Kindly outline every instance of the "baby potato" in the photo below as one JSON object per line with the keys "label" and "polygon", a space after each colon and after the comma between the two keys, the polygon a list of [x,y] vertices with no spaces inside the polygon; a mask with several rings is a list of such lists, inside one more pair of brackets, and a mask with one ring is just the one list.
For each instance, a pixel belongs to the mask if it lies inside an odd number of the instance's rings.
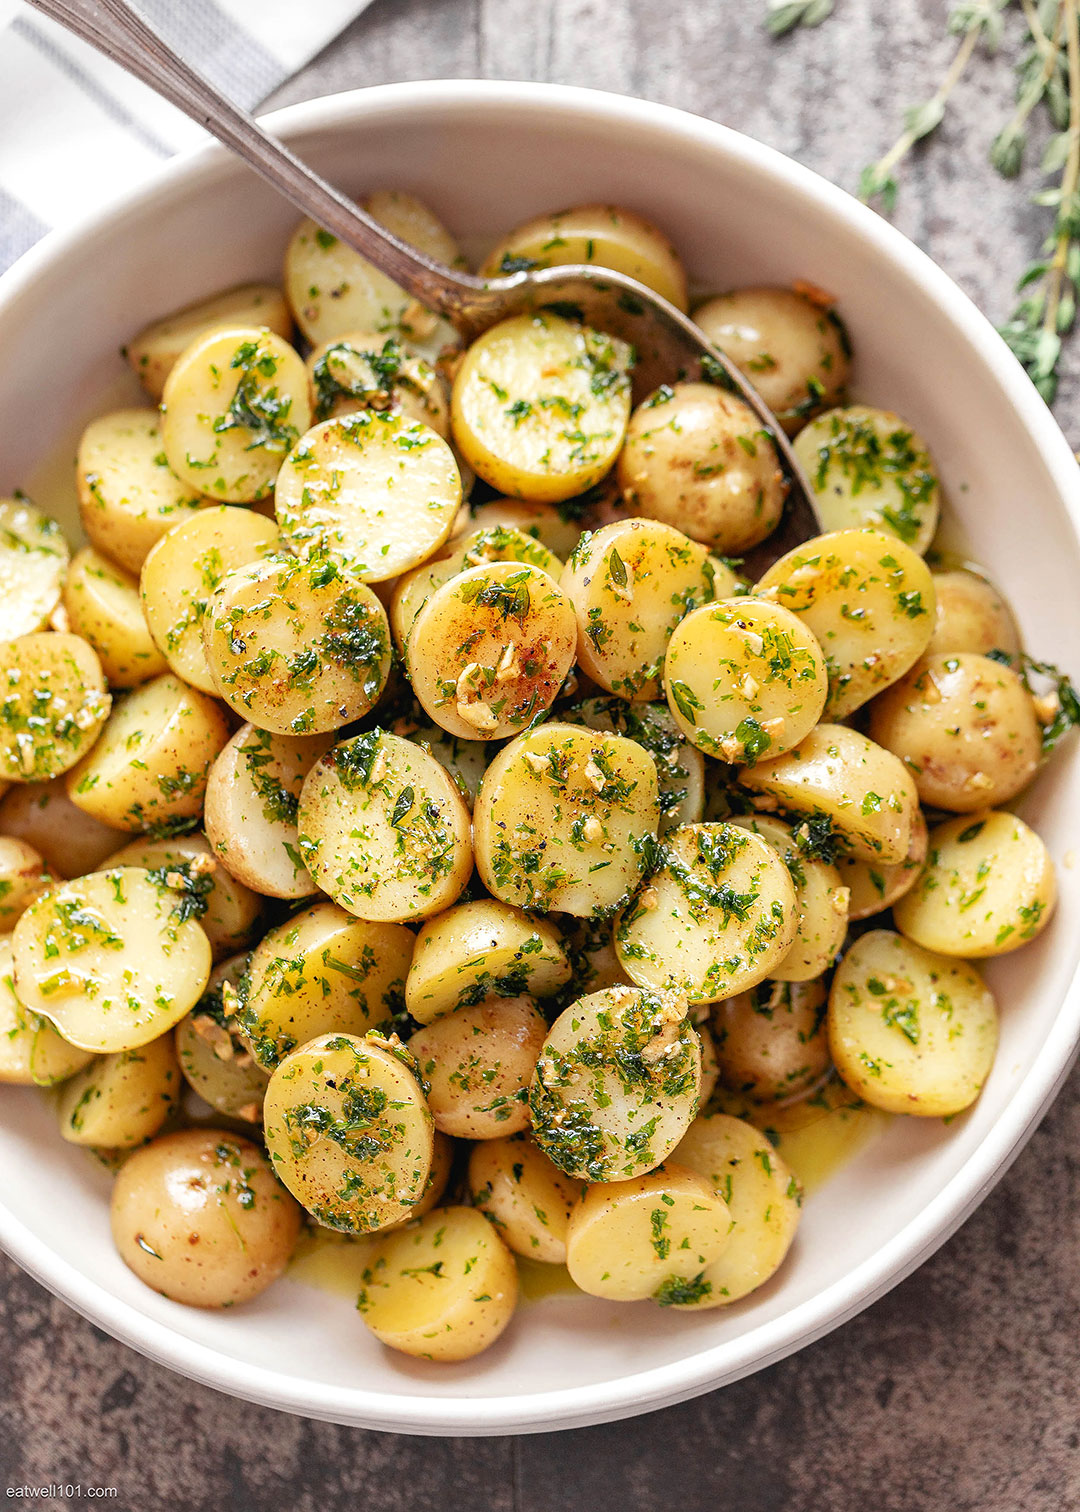
{"label": "baby potato", "polygon": [[116,689],[129,689],[168,670],[168,664],[153,640],[143,611],[137,579],[90,547],[84,547],[72,558],[65,585],[63,602],[72,631],[87,640],[97,654],[108,683]]}
{"label": "baby potato", "polygon": [[1009,606],[991,582],[976,572],[965,569],[932,573],[936,604],[934,631],[926,650],[926,654],[950,654],[964,652],[986,655],[995,650],[1013,655],[1021,650],[1020,636]]}
{"label": "baby potato", "polygon": [[108,858],[103,869],[125,866],[141,867],[154,873],[156,877],[182,896],[186,913],[199,921],[210,943],[214,960],[219,961],[249,944],[259,922],[262,904],[258,896],[216,864],[207,837],[201,833],[193,832],[165,838],[140,837],[131,841]]}
{"label": "baby potato", "polygon": [[654,701],[660,694],[660,675],[669,641],[684,615],[734,590],[735,574],[709,556],[706,549],[674,528],[655,520],[633,518],[616,521],[582,537],[562,574],[560,584],[573,606],[577,619],[579,664],[586,673],[605,690],[629,701]]}
{"label": "baby potato", "polygon": [[207,663],[217,690],[236,714],[277,735],[305,735],[328,732],[365,715],[379,699],[390,673],[391,649],[386,612],[370,588],[328,558],[299,560],[283,554],[227,573],[211,596],[201,631]]}
{"label": "baby potato", "polygon": [[78,877],[94,870],[126,840],[124,832],[102,824],[69,801],[63,777],[50,782],[17,784],[0,801],[0,833],[26,842],[40,853],[50,873],[61,878]]}
{"label": "baby potato", "polygon": [[133,1153],[120,1169],[112,1194],[111,1222],[114,1241],[125,1264],[148,1286],[175,1301],[206,1308],[227,1307],[253,1299],[284,1272],[300,1231],[300,1208],[280,1186],[263,1153],[248,1141],[226,1131],[200,1128],[169,1134]]}
{"label": "baby potato", "polygon": [[640,986],[681,992],[693,1003],[710,1003],[742,991],[769,975],[784,960],[795,941],[800,918],[792,878],[780,855],[760,836],[724,823],[682,826],[665,838],[660,864],[615,923],[614,943],[622,968]]}
{"label": "baby potato", "polygon": [[278,1176],[320,1225],[344,1233],[370,1233],[407,1217],[424,1195],[433,1153],[433,1122],[415,1068],[415,1061],[394,1037],[391,1041],[373,1033],[362,1037],[339,1033],[317,1037],[285,1057],[272,1073],[264,1104],[266,1146]]}
{"label": "baby potato", "polygon": [[948,820],[930,831],[927,862],[911,890],[894,905],[894,918],[900,933],[920,946],[947,956],[981,958],[1010,953],[1037,937],[1050,921],[1058,895],[1053,862],[1042,839],[1018,817],[998,810]]}
{"label": "baby potato", "polygon": [[463,571],[432,591],[415,616],[406,644],[405,661],[414,692],[427,714],[450,734],[465,738],[503,738],[512,735],[552,705],[575,658],[577,630],[572,603],[547,573],[521,562],[497,562]]}
{"label": "baby potato", "polygon": [[289,343],[266,328],[235,326],[202,333],[179,355],[165,383],[161,401],[163,448],[170,467],[181,481],[223,503],[251,503],[270,494],[286,452],[311,425],[307,372],[299,355]]}
{"label": "baby potato", "polygon": [[0,500],[0,642],[45,629],[61,601],[70,554],[70,549],[57,522],[37,509],[22,495]]}
{"label": "baby potato", "polygon": [[900,542],[872,529],[836,531],[796,548],[771,566],[753,591],[798,616],[813,633],[827,658],[829,677],[828,717],[842,719],[908,670],[924,652],[933,629],[935,604],[932,577],[923,560]]}
{"label": "baby potato", "polygon": [[679,993],[615,986],[576,1000],[552,1025],[536,1065],[529,1096],[534,1140],[560,1171],[581,1181],[621,1181],[646,1173],[666,1160],[693,1118],[700,1094],[701,1044],[688,1016],[686,998]]}
{"label": "baby potato", "polygon": [[493,1344],[511,1321],[518,1296],[517,1270],[512,1255],[487,1220],[472,1207],[436,1207],[424,1217],[380,1238],[372,1249],[357,1307],[367,1327],[384,1345],[421,1359],[459,1361],[471,1358]]}
{"label": "baby potato", "polygon": [[730,823],[759,835],[771,846],[787,867],[795,889],[797,928],[794,940],[787,954],[772,968],[771,976],[779,982],[803,982],[819,976],[833,964],[847,934],[849,893],[836,866],[799,848],[791,826],[766,813],[733,818]]}
{"label": "baby potato", "polygon": [[418,613],[434,591],[459,573],[461,569],[457,553],[451,551],[448,544],[439,549],[441,554],[404,573],[394,581],[388,610],[389,623],[397,649],[404,658],[409,634]]}
{"label": "baby potato", "polygon": [[587,263],[621,272],[654,290],[682,312],[688,308],[686,275],[673,244],[653,223],[626,207],[593,203],[535,216],[515,228],[492,249],[480,270],[483,277],[497,277],[527,269]]}
{"label": "baby potato", "polygon": [[562,718],[569,723],[580,723],[593,730],[618,734],[633,740],[650,752],[656,765],[660,814],[659,831],[661,836],[682,824],[699,822],[703,816],[705,779],[704,758],[678,727],[665,703],[628,704],[619,697],[590,698],[562,712]]}
{"label": "baby potato", "polygon": [[[429,310],[349,246],[307,218],[299,223],[286,250],[284,282],[286,295],[305,338],[315,346],[354,331],[376,332],[399,339],[432,360],[445,347],[460,343],[452,326]],[[442,262],[453,265],[460,257],[455,240],[427,207],[408,194],[383,192],[362,202],[369,213],[403,239]]]}
{"label": "baby potato", "polygon": [[1041,756],[1041,735],[1031,696],[1016,672],[999,662],[972,652],[927,656],[872,704],[869,731],[874,741],[899,757],[912,775],[922,803],[958,813],[967,813],[1007,803],[1033,779]]}
{"label": "baby potato", "polygon": [[667,1162],[649,1173],[629,1180],[589,1185],[570,1214],[566,1243],[567,1265],[574,1283],[584,1292],[614,1301],[633,1301],[652,1296],[666,1298],[671,1290],[692,1281],[726,1249],[732,1222],[725,1202],[705,1177],[688,1168]]}
{"label": "baby potato", "polygon": [[528,1088],[547,1034],[547,1025],[534,1000],[526,996],[490,998],[441,1017],[413,1034],[407,1043],[428,1086],[427,1099],[437,1128],[448,1135],[477,1140],[493,1139],[525,1129],[529,1121]]}
{"label": "baby potato", "polygon": [[21,914],[51,883],[52,879],[42,857],[34,847],[24,840],[0,834],[0,935],[10,933]]}
{"label": "baby potato", "polygon": [[893,535],[920,555],[927,550],[935,532],[939,511],[939,484],[936,469],[921,437],[895,414],[861,404],[832,410],[811,421],[795,439],[794,452],[813,488],[817,513],[824,531],[839,531],[868,525]]}
{"label": "baby potato", "polygon": [[229,737],[229,727],[219,703],[166,673],[127,693],[116,705],[95,746],[67,776],[67,794],[74,804],[97,820],[114,828],[137,832],[197,817],[202,809],[208,768]]}
{"label": "baby potato", "polygon": [[709,340],[741,369],[790,436],[796,433],[813,415],[841,401],[848,380],[851,351],[845,328],[833,308],[833,301],[818,290],[798,285],[793,289],[765,286],[740,288],[711,298],[695,309],[693,319]]}
{"label": "baby potato", "polygon": [[205,509],[167,532],[151,549],[141,570],[140,593],[145,620],[155,643],[173,671],[187,683],[213,695],[217,690],[203,646],[202,626],[214,591],[229,571],[262,560],[273,551],[278,539],[274,524],[246,508],[220,505]]}
{"label": "baby potato", "polygon": [[276,485],[275,510],[280,530],[289,547],[300,555],[327,555],[364,582],[381,582],[395,577],[431,557],[448,538],[461,501],[461,477],[451,448],[436,431],[398,412],[366,411],[321,422],[305,434],[284,462]]}
{"label": "baby potato", "polygon": [[721,1113],[698,1117],[673,1153],[676,1161],[703,1176],[728,1207],[731,1225],[729,1240],[723,1254],[690,1280],[674,1282],[655,1297],[663,1305],[694,1311],[731,1304],[760,1287],[779,1269],[790,1247],[798,1225],[802,1193],[799,1182],[764,1134],[748,1123]]}
{"label": "baby potato", "polygon": [[281,290],[269,284],[247,283],[197,301],[145,327],[127,345],[124,354],[143,387],[153,400],[160,400],[168,376],[181,354],[198,338],[215,329],[266,327],[286,341],[292,336],[292,319]]}
{"label": "baby potato", "polygon": [[[792,752],[741,770],[741,785],[774,801],[776,805],[814,823],[827,822],[837,839],[838,847],[860,860],[889,865],[902,862],[907,855],[918,808],[918,796],[912,778],[899,758],[858,732],[844,725],[820,724]],[[797,843],[805,827],[796,830]]]}
{"label": "baby potato", "polygon": [[208,773],[205,804],[206,835],[221,866],[239,882],[261,894],[284,899],[302,898],[317,890],[298,850],[297,813],[302,782],[310,769],[332,744],[331,735],[301,737],[273,734],[249,723],[242,726],[218,755]]}
{"label": "baby potato", "polygon": [[626,502],[640,514],[668,523],[720,554],[741,553],[765,539],[779,524],[787,491],[775,445],[752,410],[738,397],[707,382],[681,382],[661,387],[634,410],[618,462],[618,479]]}
{"label": "baby potato", "polygon": [[820,979],[802,982],[784,982],[773,979],[715,1005],[712,1011],[713,1036],[717,1049],[720,1077],[725,1087],[758,1103],[770,1103],[801,1096],[823,1078],[831,1065],[826,1031],[827,989]]}
{"label": "baby potato", "polygon": [[685,736],[704,752],[726,762],[752,764],[768,752],[778,755],[796,745],[813,729],[824,709],[829,686],[826,660],[814,635],[794,614],[778,605],[741,597],[702,606],[686,616],[673,632],[664,662],[664,685],[673,717]]}
{"label": "baby potato", "polygon": [[557,582],[563,570],[563,562],[533,535],[516,527],[500,525],[483,529],[471,529],[462,533],[456,532],[448,544],[447,549],[460,572],[493,562],[517,562],[526,563],[545,572]]}
{"label": "baby potato", "polygon": [[629,347],[622,341],[549,312],[539,311],[505,319],[485,331],[467,350],[454,378],[451,400],[452,432],[456,446],[480,478],[502,493],[544,503],[560,503],[590,488],[610,471],[625,437],[630,405]]}
{"label": "baby potato", "polygon": [[566,1236],[571,1211],[584,1188],[553,1165],[526,1132],[505,1137],[485,1140],[473,1146],[468,1163],[468,1183],[472,1204],[491,1222],[511,1251],[538,1262],[559,1265],[566,1262]]}
{"label": "baby potato", "polygon": [[[478,505],[470,504],[466,529],[470,531],[488,531],[501,528],[518,530],[535,539],[556,557],[565,562],[579,542],[582,526],[573,507],[578,501],[570,500],[563,506],[514,498],[498,498]],[[605,485],[601,483],[596,487],[602,489]]]}
{"label": "baby potato", "polygon": [[298,814],[299,850],[316,884],[349,912],[367,920],[400,922],[431,917],[454,903],[470,879],[473,861],[470,810],[445,768],[430,754],[409,741],[376,728],[333,747],[310,771],[301,790]]}
{"label": "baby potato", "polygon": [[12,935],[16,995],[26,1007],[49,1018],[68,1042],[101,1054],[135,1049],[164,1034],[198,1001],[209,978],[212,956],[206,934],[185,909],[184,898],[143,868],[119,867],[53,886],[23,913]]}
{"label": "baby potato", "polygon": [[318,422],[368,409],[380,411],[393,410],[436,431],[445,440],[450,430],[448,398],[443,381],[432,364],[414,355],[393,338],[378,333],[353,332],[316,346],[307,359],[314,421]]}
{"label": "baby potato", "polygon": [[659,811],[656,765],[647,751],[631,740],[553,721],[502,746],[485,774],[474,812],[474,841],[479,875],[493,896],[520,907],[584,916],[613,911],[625,902],[643,874],[657,830]]}
{"label": "baby potato", "polygon": [[843,1081],[866,1102],[885,1111],[931,1117],[954,1115],[974,1103],[993,1065],[998,1039],[997,1007],[994,998],[973,965],[927,950],[889,930],[872,930],[855,939],[836,971],[830,992],[827,1028],[832,1058]]}
{"label": "baby potato", "polygon": [[915,815],[908,852],[901,862],[890,865],[877,864],[847,856],[838,856],[835,862],[843,882],[849,890],[848,917],[852,922],[873,916],[892,906],[914,886],[926,858],[928,837],[926,821],[920,808]]}
{"label": "baby potato", "polygon": [[60,1136],[70,1143],[97,1148],[126,1149],[143,1143],[157,1133],[178,1104],[181,1088],[181,1077],[172,1034],[168,1032],[142,1046],[101,1056],[65,1083],[59,1095],[57,1107]]}
{"label": "baby potato", "polygon": [[100,662],[89,643],[79,636],[65,633],[45,632],[26,635],[0,644],[0,770],[0,777],[19,783],[40,781],[68,771],[93,746],[106,721],[111,704]]}
{"label": "baby potato", "polygon": [[15,993],[12,944],[10,936],[0,936],[0,1084],[51,1086],[72,1076],[94,1059],[92,1053],[72,1045],[62,1037],[48,1019],[27,1009]]}
{"label": "baby potato", "polygon": [[237,1028],[261,1066],[271,1072],[290,1051],[314,1038],[336,1032],[362,1037],[370,1028],[390,1032],[403,1007],[404,983],[413,948],[413,936],[403,925],[360,921],[328,901],[316,903],[270,930],[252,953],[231,1012]]}
{"label": "baby potato", "polygon": [[570,963],[555,926],[546,921],[489,898],[458,904],[430,920],[419,931],[405,986],[405,1003],[412,1018],[425,1025],[455,1010],[472,1006],[489,997],[514,998],[526,993],[533,997],[549,997],[570,979]]}
{"label": "baby potato", "polygon": [[[252,1123],[261,1123],[262,1106],[269,1075],[255,1060],[248,1048],[235,1032],[231,1015],[226,1009],[236,1006],[235,988],[245,972],[247,957],[241,954],[223,962],[212,972],[206,993],[175,1028],[175,1050],[184,1080],[204,1102],[219,1113]],[[226,1001],[228,987],[234,990]]]}
{"label": "baby potato", "polygon": [[138,574],[151,547],[171,527],[191,517],[206,501],[201,479],[192,486],[172,471],[164,451],[161,425],[156,409],[136,408],[107,413],[90,423],[80,440],[76,462],[76,479],[81,521],[91,545],[128,572]]}

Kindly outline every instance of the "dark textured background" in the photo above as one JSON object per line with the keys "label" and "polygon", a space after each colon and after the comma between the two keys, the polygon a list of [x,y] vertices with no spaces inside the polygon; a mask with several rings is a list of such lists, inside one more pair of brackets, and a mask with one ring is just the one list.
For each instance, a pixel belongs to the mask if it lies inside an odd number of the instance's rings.
{"label": "dark textured background", "polygon": [[[472,1441],[418,1440],[309,1423],[236,1402],[174,1376],[111,1341],[0,1258],[0,1478],[5,1488],[70,1480],[117,1487],[116,1509],[252,1512],[416,1512],[442,1504],[460,1512],[652,1512],[670,1501],[686,1512],[1069,1512],[1080,1507],[1080,1426],[1077,1411],[1080,1358],[1080,1099],[1075,1078],[1015,1166],[962,1232],[912,1278],[840,1332],[769,1371],[690,1404],[626,1423],[550,1437]],[[761,0],[378,0],[344,37],[276,97],[273,104],[377,82],[445,75],[555,80],[621,91],[677,105],[726,122],[781,148],[850,189],[863,163],[891,142],[900,108],[927,95],[953,45],[944,39],[945,0],[839,0],[831,22],[775,45],[760,30]],[[987,141],[1009,107],[1011,82],[1005,59],[975,62],[939,139],[907,171],[896,222],[949,271],[996,321],[1010,313],[1012,283],[1036,248],[1044,216],[985,165]],[[1066,364],[1058,414],[1079,443],[1080,338]]]}

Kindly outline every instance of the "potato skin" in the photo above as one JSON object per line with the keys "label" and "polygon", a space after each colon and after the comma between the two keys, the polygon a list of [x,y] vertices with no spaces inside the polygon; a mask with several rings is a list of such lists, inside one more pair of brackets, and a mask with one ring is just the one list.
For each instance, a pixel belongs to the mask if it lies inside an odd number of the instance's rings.
{"label": "potato skin", "polygon": [[970,652],[986,655],[994,649],[1014,654],[1021,650],[1020,636],[1010,608],[1002,596],[989,580],[969,569],[933,573],[936,602],[935,626],[926,654]]}
{"label": "potato skin", "polygon": [[162,1137],[128,1157],[117,1178],[110,1207],[113,1236],[124,1263],[148,1286],[175,1301],[206,1308],[221,1308],[253,1299],[283,1273],[299,1233],[300,1208],[279,1185],[264,1155],[252,1143],[220,1129],[191,1129]]}
{"label": "potato skin", "polygon": [[427,1096],[436,1127],[448,1135],[473,1139],[497,1138],[524,1130],[528,1123],[528,1087],[547,1033],[547,1024],[532,998],[521,996],[514,998],[496,998],[447,1014],[413,1034],[407,1046],[417,1059],[423,1079],[430,1084]]}

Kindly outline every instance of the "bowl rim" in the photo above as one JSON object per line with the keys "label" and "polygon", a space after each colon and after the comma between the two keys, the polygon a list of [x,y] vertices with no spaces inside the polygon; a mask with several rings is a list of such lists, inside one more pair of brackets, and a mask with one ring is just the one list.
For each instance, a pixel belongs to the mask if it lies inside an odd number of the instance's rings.
{"label": "bowl rim", "polygon": [[[374,1429],[418,1434],[484,1436],[595,1424],[652,1411],[716,1388],[778,1361],[847,1321],[898,1283],[934,1252],[978,1206],[1023,1148],[1066,1078],[1080,1044],[1080,972],[1069,983],[1050,1031],[1000,1117],[963,1164],[913,1220],[853,1271],[780,1316],[695,1354],[611,1380],[500,1398],[400,1395],[304,1380],[271,1368],[240,1362],[140,1312],[79,1272],[0,1204],[0,1246],[44,1286],[119,1340],[208,1387],[291,1413]],[[275,132],[290,140],[327,128],[341,130],[372,116],[410,115],[460,106],[511,112],[524,106],[640,127],[711,148],[830,214],[921,287],[982,367],[989,370],[1038,447],[1074,530],[1080,535],[1080,472],[1068,442],[1021,367],[987,319],[943,270],[888,222],[812,170],[733,129],[673,107],[573,85],[467,79],[403,82],[338,93],[286,107],[263,118]],[[178,154],[147,182],[114,198],[69,228],[53,231],[0,277],[0,310],[14,304],[37,279],[117,221],[144,214],[181,184],[192,188],[234,168],[227,150],[213,143]]]}

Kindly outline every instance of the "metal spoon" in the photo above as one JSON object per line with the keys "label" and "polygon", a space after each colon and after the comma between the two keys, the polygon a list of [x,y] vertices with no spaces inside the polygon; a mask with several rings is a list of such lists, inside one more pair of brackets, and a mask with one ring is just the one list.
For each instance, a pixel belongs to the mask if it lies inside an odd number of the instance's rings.
{"label": "metal spoon", "polygon": [[569,307],[592,325],[630,341],[635,347],[634,396],[642,399],[662,383],[704,377],[740,395],[771,433],[790,484],[782,525],[748,556],[746,569],[755,577],[785,552],[821,531],[810,489],[782,427],[746,378],[720,350],[710,344],[691,320],[650,289],[623,274],[591,266],[571,265],[523,271],[488,281],[444,266],[399,240],[315,172],[192,69],[122,0],[28,0],[29,4],[93,46],[157,92],[216,137],[313,220],[352,247],[422,303],[448,319],[467,342],[511,314],[552,305]]}

